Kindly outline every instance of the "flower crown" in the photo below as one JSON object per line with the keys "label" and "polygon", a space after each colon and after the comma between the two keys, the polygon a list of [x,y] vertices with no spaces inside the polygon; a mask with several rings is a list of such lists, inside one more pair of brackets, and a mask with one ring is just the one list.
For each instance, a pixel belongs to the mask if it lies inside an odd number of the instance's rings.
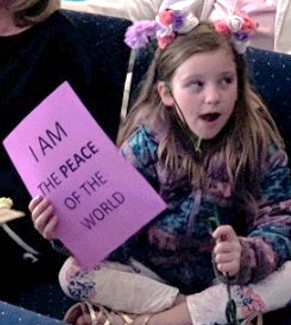
{"label": "flower crown", "polygon": [[127,31],[125,35],[125,43],[133,49],[137,49],[145,46],[154,39],[156,39],[158,43],[159,48],[163,49],[174,40],[177,34],[182,34],[188,32],[198,25],[198,20],[195,16],[190,13],[187,13],[181,10],[176,10],[168,9],[160,12],[154,21],[145,20],[137,22],[130,26]]}
{"label": "flower crown", "polygon": [[234,15],[229,17],[228,21],[219,20],[214,22],[214,26],[216,31],[221,34],[228,35],[231,37],[233,43],[235,48],[238,53],[243,54],[246,50],[249,45],[249,36],[254,33],[258,26],[256,22],[250,17],[246,15],[240,16]]}
{"label": "flower crown", "polygon": [[[179,34],[187,33],[198,25],[199,21],[193,14],[180,10],[167,9],[160,12],[154,21],[150,20],[145,20],[136,22],[127,29],[125,36],[125,43],[133,49],[138,49],[145,46],[153,40],[156,39],[160,49],[165,49],[176,37]],[[249,44],[249,35],[256,30],[257,25],[253,19],[248,16],[232,16],[226,21],[221,20],[214,22],[215,29],[218,33],[230,36],[234,44],[236,51],[241,54],[244,53]]]}

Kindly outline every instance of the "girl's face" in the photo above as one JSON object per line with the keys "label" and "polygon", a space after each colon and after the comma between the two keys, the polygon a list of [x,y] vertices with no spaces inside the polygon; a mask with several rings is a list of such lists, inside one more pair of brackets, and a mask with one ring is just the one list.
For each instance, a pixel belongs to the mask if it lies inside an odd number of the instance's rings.
{"label": "girl's face", "polygon": [[200,53],[193,55],[177,68],[173,76],[171,84],[171,92],[167,91],[165,84],[161,81],[158,85],[158,91],[165,106],[179,106],[186,122],[193,133],[202,139],[208,140],[215,138],[227,123],[234,109],[234,106],[237,99],[237,78],[236,67],[231,53],[222,48],[215,51]]}

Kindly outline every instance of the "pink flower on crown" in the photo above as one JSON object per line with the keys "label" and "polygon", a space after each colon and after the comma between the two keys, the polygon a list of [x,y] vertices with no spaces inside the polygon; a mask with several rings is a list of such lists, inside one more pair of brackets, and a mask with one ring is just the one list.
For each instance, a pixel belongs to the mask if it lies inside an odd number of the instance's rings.
{"label": "pink flower on crown", "polygon": [[161,12],[160,12],[158,16],[159,18],[160,23],[161,23],[166,26],[168,26],[172,24],[174,19],[174,11],[172,10],[165,10]]}
{"label": "pink flower on crown", "polygon": [[257,29],[258,25],[253,18],[250,17],[246,15],[244,16],[243,17],[243,21],[244,19],[241,29],[243,31],[253,32]]}
{"label": "pink flower on crown", "polygon": [[158,39],[158,45],[160,49],[165,49],[167,46],[168,45],[174,40],[175,36],[175,35],[173,32],[172,34],[161,37],[156,38]]}
{"label": "pink flower on crown", "polygon": [[228,25],[225,21],[219,20],[217,21],[215,21],[214,24],[215,30],[219,33],[225,35],[229,35],[231,33],[230,29]]}
{"label": "pink flower on crown", "polygon": [[168,9],[170,10],[165,10],[160,12],[156,18],[156,21],[160,24],[160,28],[157,32],[157,37],[158,45],[160,49],[164,49],[174,40],[176,36],[177,30],[174,25],[175,25],[176,16],[182,16],[180,12],[172,10]]}

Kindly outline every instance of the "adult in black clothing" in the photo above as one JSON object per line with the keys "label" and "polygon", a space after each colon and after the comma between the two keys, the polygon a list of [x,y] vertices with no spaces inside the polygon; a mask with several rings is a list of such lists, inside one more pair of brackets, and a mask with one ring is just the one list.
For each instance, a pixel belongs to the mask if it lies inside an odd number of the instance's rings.
{"label": "adult in black clothing", "polygon": [[[0,138],[1,142],[28,113],[34,108],[58,86],[65,81],[69,82],[91,113],[111,138],[115,139],[119,121],[119,115],[122,99],[123,84],[126,72],[126,63],[129,55],[129,51],[122,41],[124,34],[129,22],[107,17],[98,17],[91,15],[59,10],[59,0],[0,0]],[[24,251],[0,228],[1,263],[0,274],[0,298],[17,303],[18,293],[38,281],[44,281],[56,275],[63,258],[55,253],[49,244],[41,238],[33,228],[30,217],[10,222],[9,226],[31,246],[41,253],[41,257],[24,259]],[[25,211],[30,216],[27,207],[30,197],[4,149],[1,143],[0,152],[0,196],[8,196],[13,199],[15,209]],[[114,62],[120,62],[119,67],[114,66]]]}

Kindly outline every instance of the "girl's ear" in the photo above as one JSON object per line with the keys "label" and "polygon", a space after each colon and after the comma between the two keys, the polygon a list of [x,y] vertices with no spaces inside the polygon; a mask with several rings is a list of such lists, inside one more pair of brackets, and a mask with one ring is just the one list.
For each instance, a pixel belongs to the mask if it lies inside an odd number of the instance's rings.
{"label": "girl's ear", "polygon": [[174,106],[174,101],[168,84],[167,84],[163,81],[159,81],[157,85],[157,90],[161,99],[161,100],[165,106],[170,106],[170,107]]}

